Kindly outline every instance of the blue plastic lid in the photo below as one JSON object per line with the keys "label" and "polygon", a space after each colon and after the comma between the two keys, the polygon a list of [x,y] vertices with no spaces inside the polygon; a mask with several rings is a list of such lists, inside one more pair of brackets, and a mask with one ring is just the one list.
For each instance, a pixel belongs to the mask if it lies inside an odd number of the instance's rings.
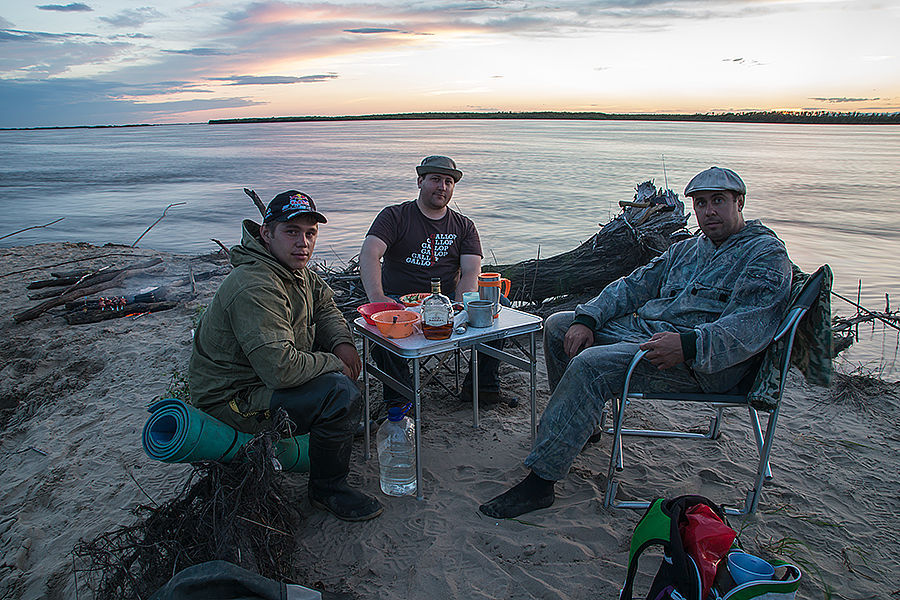
{"label": "blue plastic lid", "polygon": [[408,411],[412,408],[412,403],[408,403],[401,406],[392,406],[388,408],[388,420],[396,422],[402,420],[405,416]]}

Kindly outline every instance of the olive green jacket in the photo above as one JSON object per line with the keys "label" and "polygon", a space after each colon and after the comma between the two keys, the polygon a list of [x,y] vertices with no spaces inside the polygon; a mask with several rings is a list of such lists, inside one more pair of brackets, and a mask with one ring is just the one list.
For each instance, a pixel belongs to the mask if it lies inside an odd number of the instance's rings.
{"label": "olive green jacket", "polygon": [[343,362],[331,352],[340,343],[353,343],[351,332],[333,300],[333,291],[318,275],[306,268],[291,272],[266,250],[259,238],[259,225],[245,219],[241,244],[231,249],[231,259],[234,269],[223,281],[195,331],[189,373],[192,404],[237,429],[252,433],[262,429],[266,424],[273,390],[299,386],[324,373],[343,371]]}

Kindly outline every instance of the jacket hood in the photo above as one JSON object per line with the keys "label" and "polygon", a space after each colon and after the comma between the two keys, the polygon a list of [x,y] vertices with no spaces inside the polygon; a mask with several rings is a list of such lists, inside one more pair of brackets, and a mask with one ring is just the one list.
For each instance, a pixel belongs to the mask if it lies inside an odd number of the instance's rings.
{"label": "jacket hood", "polygon": [[248,264],[259,263],[265,264],[280,276],[286,279],[293,279],[295,274],[279,262],[264,246],[259,235],[260,225],[248,219],[242,222],[242,235],[241,244],[233,247],[230,252],[230,260],[234,267]]}

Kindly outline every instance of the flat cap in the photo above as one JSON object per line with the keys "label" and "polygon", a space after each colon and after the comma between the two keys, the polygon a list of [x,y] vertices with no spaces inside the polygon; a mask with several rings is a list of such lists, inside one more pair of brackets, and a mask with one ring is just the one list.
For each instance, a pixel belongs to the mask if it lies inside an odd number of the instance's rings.
{"label": "flat cap", "polygon": [[729,169],[715,166],[701,172],[693,177],[684,190],[684,196],[692,196],[695,192],[704,191],[729,190],[742,195],[746,195],[746,186],[740,177],[733,171]]}

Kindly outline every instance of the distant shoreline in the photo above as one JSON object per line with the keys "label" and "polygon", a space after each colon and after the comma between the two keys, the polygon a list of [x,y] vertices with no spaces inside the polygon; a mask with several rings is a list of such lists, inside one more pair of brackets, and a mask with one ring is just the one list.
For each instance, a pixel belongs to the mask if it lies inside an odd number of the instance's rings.
{"label": "distant shoreline", "polygon": [[344,121],[400,120],[606,120],[716,122],[761,123],[835,124],[864,124],[883,125],[900,124],[900,112],[888,113],[873,113],[817,111],[784,112],[780,111],[724,113],[668,114],[642,113],[634,114],[622,113],[534,111],[522,112],[495,112],[491,113],[453,112],[398,113],[344,116],[304,116],[218,119],[209,120],[208,124],[225,124],[287,122]]}
{"label": "distant shoreline", "polygon": [[[227,124],[301,122],[418,120],[555,120],[711,122],[756,123],[884,125],[900,125],[900,112],[884,113],[817,111],[764,111],[680,114],[531,111],[518,112],[436,112],[327,116],[320,115],[211,119],[205,123],[210,125]],[[187,123],[141,124],[13,127],[0,128],[0,131],[157,127],[180,125],[202,124],[202,122]]]}

